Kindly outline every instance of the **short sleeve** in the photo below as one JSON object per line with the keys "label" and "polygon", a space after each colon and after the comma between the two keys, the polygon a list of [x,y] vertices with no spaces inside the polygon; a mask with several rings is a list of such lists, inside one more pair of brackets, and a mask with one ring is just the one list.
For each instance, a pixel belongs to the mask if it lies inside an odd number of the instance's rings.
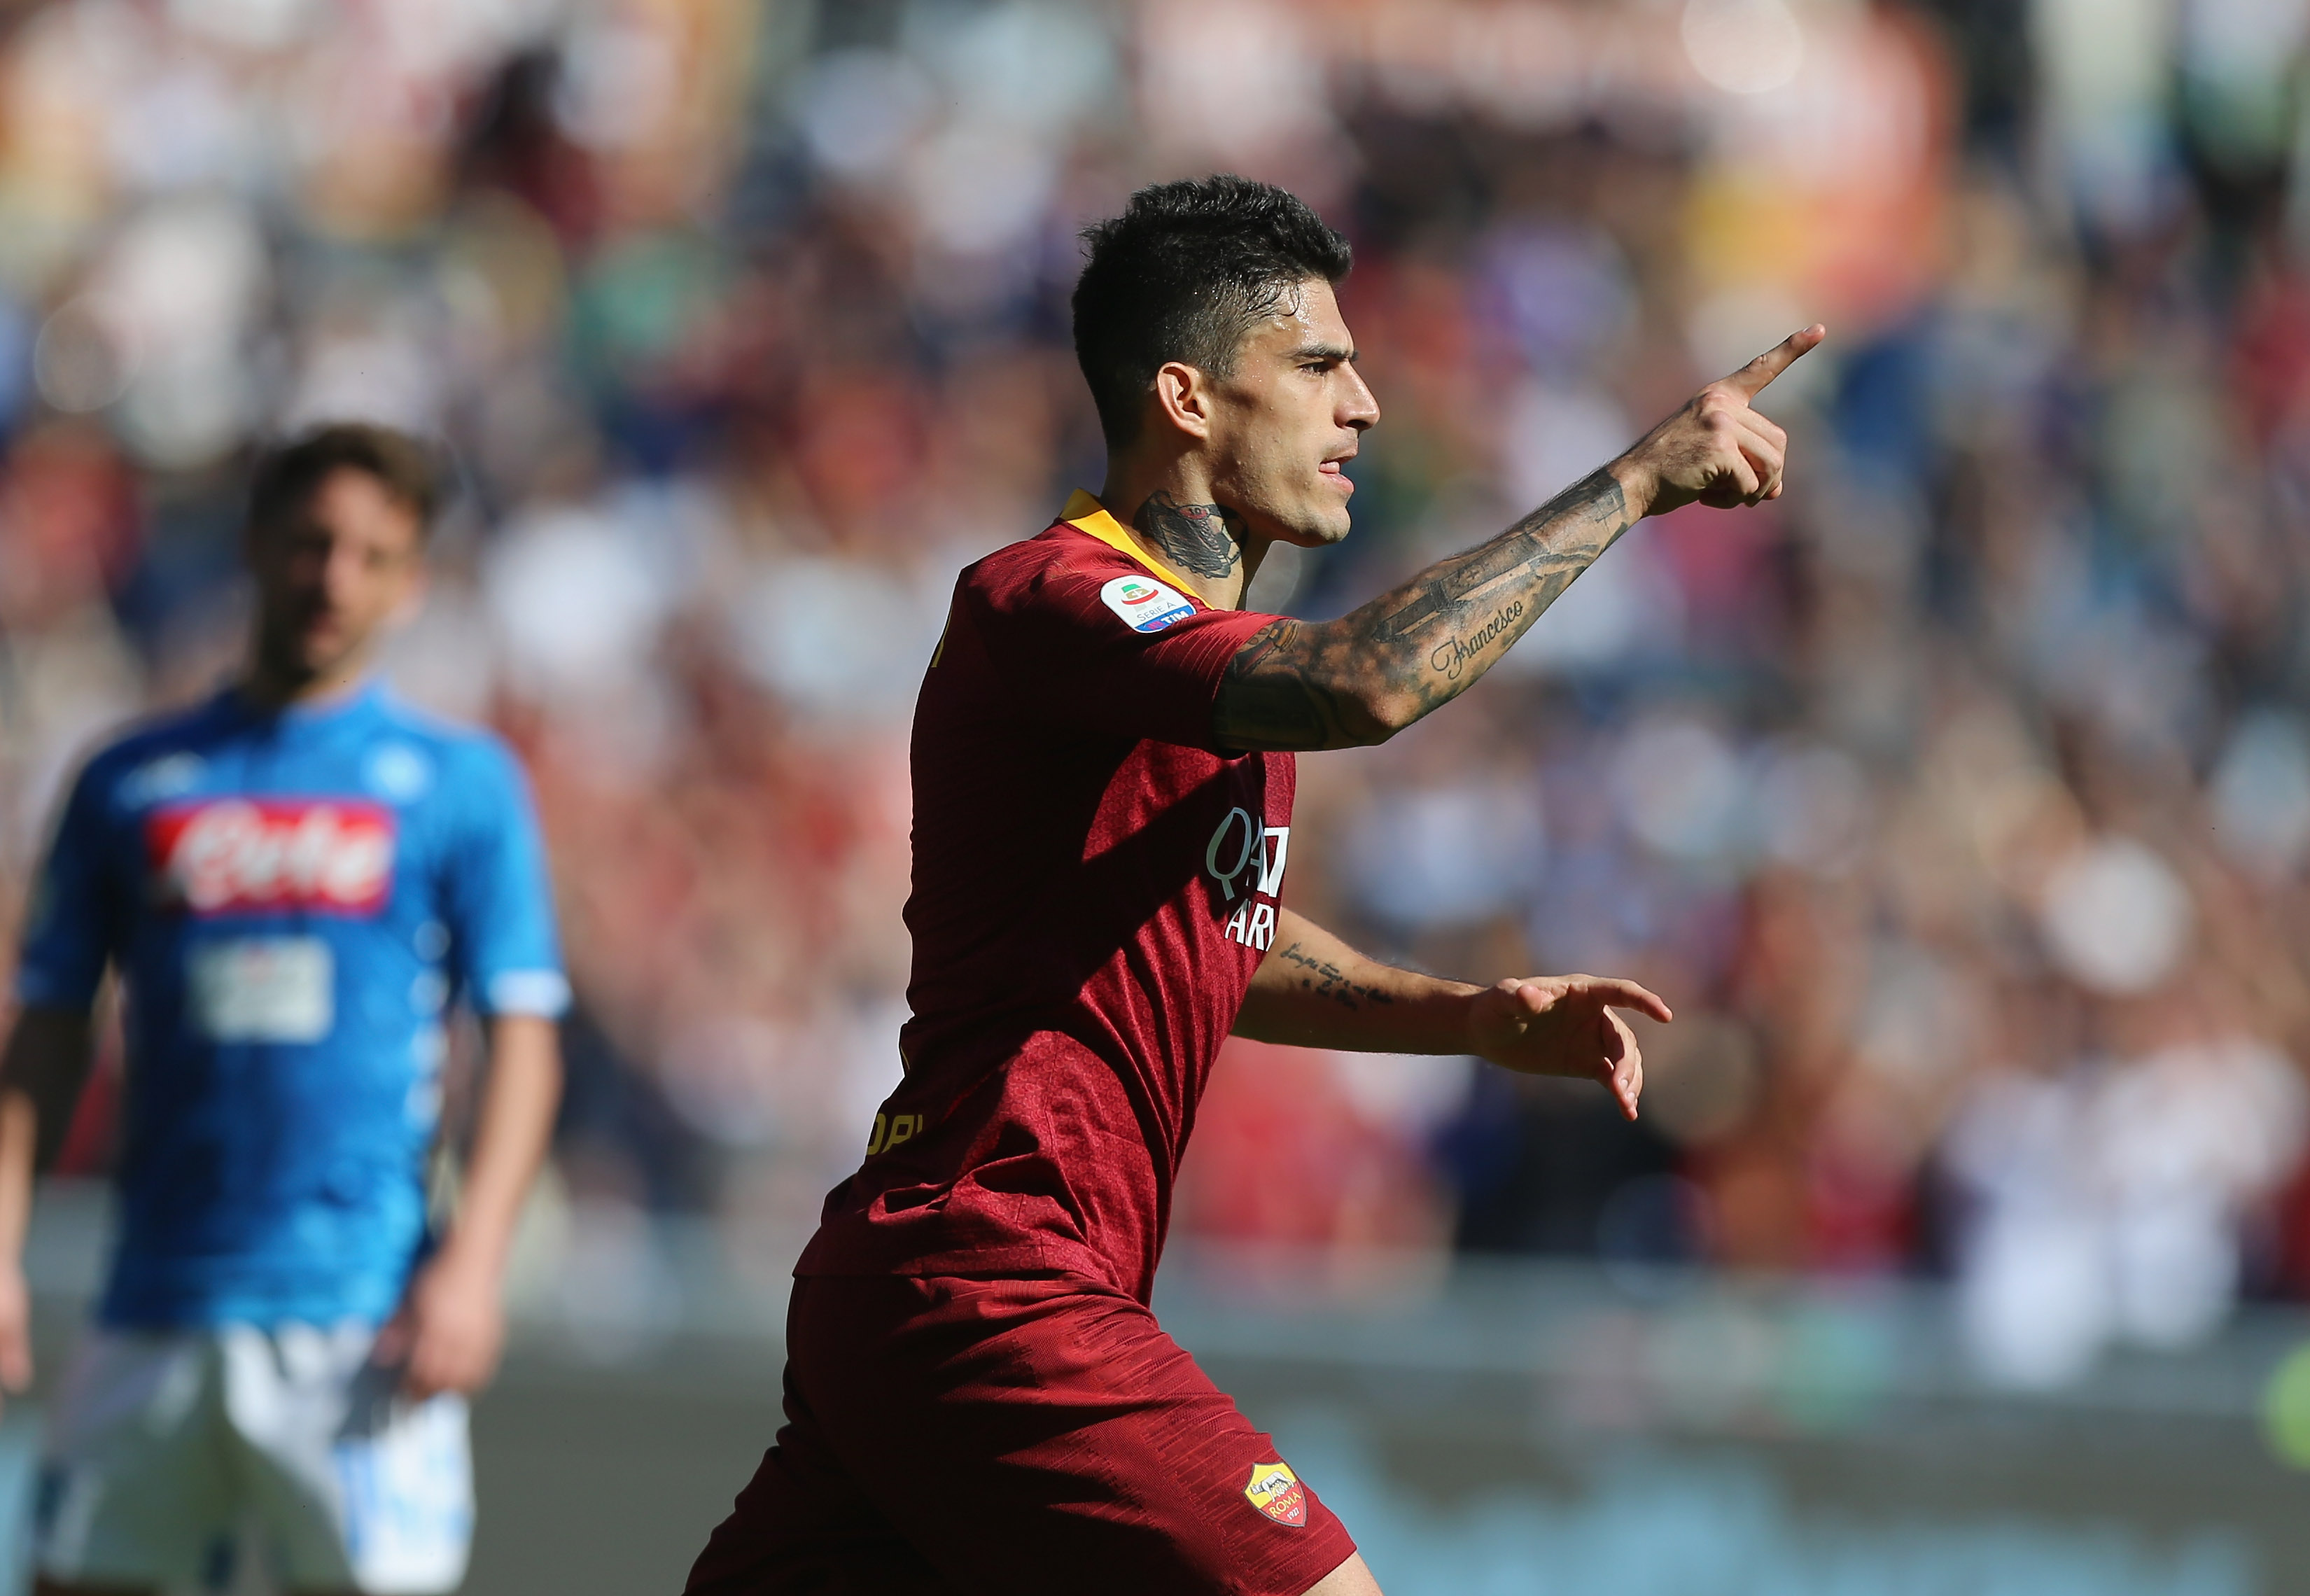
{"label": "short sleeve", "polygon": [[1117,559],[1083,568],[1053,565],[1003,592],[974,595],[985,608],[984,644],[993,663],[1026,702],[1062,727],[1086,734],[1146,739],[1212,750],[1212,714],[1219,686],[1231,659],[1255,634],[1279,618],[1269,613],[1206,609],[1171,585]]}
{"label": "short sleeve", "polygon": [[33,883],[14,985],[17,1001],[23,1006],[84,1011],[92,1004],[107,964],[120,909],[119,895],[107,864],[105,787],[93,764],[76,779],[57,823],[51,845]]}
{"label": "short sleeve", "polygon": [[543,844],[530,792],[517,765],[501,746],[486,742],[467,755],[446,893],[453,976],[475,1011],[486,1016],[524,1014],[555,1019],[569,1007],[569,989],[560,959]]}

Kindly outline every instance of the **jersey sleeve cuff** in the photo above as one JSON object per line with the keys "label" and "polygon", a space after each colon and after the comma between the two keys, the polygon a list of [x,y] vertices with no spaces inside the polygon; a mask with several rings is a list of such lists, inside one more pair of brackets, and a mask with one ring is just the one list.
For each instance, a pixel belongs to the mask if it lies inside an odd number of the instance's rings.
{"label": "jersey sleeve cuff", "polygon": [[482,1011],[492,1016],[521,1015],[551,1019],[560,1018],[569,1007],[571,993],[568,980],[560,971],[549,969],[506,970],[489,977],[482,989]]}

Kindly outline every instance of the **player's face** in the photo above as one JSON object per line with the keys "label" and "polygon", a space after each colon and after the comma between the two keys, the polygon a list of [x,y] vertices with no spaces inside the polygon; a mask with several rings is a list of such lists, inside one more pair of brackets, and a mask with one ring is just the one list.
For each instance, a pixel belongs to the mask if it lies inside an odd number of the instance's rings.
{"label": "player's face", "polygon": [[422,587],[422,533],[417,516],[367,472],[347,466],[325,476],[300,509],[272,525],[251,530],[248,559],[257,588],[259,654],[267,672],[284,681],[305,682],[342,674],[363,663],[390,622],[412,606]]}
{"label": "player's face", "polygon": [[1252,533],[1308,547],[1337,542],[1350,531],[1349,500],[1355,489],[1342,468],[1357,451],[1362,432],[1378,421],[1379,407],[1354,365],[1354,345],[1330,283],[1316,280],[1301,284],[1272,317],[1246,334],[1232,374],[1212,385],[1211,445],[1215,462],[1213,490],[1222,504],[1244,516]]}

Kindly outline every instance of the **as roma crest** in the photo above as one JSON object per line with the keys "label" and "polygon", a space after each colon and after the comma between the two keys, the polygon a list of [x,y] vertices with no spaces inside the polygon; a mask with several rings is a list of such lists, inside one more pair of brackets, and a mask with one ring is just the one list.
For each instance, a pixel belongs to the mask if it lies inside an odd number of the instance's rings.
{"label": "as roma crest", "polygon": [[1290,1527],[1304,1527],[1307,1521],[1307,1491],[1289,1466],[1279,1461],[1255,1466],[1244,1493],[1250,1505],[1273,1522]]}

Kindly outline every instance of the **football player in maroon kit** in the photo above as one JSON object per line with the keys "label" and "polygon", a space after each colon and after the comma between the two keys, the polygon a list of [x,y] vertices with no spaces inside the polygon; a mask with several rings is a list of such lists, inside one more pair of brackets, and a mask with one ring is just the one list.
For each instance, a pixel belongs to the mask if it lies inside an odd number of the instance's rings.
{"label": "football player in maroon kit", "polygon": [[1356,1593],[1378,1590],[1343,1527],[1157,1323],[1147,1306],[1177,1167],[1209,1069],[1226,1035],[1351,1051],[1478,1054],[1511,1071],[1597,1080],[1634,1115],[1643,1080],[1637,1045],[1615,1007],[1668,1020],[1663,1002],[1633,982],[1568,975],[1473,985],[1379,965],[1284,906],[1296,752],[1380,742],[1474,684],[1583,569],[1637,520],[1689,502],[1749,506],[1780,494],[1785,436],[1748,402],[1823,334],[1811,327],[1698,395],[1622,455],[1498,534],[1337,620],[1309,623],[1238,607],[1274,542],[1321,548],[1349,533],[1347,462],[1379,414],[1334,296],[1350,248],[1295,196],[1244,178],[1220,177],[1150,187],[1095,229],[1074,300],[1075,343],[1111,451],[1100,496],[1078,493],[1049,528],[966,569],[920,695],[914,731],[913,1017],[899,1038],[906,1071],[797,1266],[788,1327],[785,1427],[690,1575],[693,1596],[781,1592]]}

